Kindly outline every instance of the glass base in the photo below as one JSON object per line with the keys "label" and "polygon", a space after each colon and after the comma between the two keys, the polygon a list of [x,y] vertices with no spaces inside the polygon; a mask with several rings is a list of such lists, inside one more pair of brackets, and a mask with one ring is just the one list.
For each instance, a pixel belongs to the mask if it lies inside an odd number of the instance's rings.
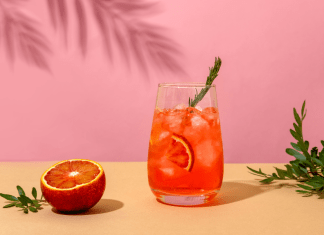
{"label": "glass base", "polygon": [[166,204],[178,206],[194,206],[206,204],[212,201],[216,196],[219,191],[219,190],[210,191],[207,193],[202,193],[198,195],[176,195],[163,192],[158,190],[152,189],[152,191],[156,197],[158,201],[163,203]]}

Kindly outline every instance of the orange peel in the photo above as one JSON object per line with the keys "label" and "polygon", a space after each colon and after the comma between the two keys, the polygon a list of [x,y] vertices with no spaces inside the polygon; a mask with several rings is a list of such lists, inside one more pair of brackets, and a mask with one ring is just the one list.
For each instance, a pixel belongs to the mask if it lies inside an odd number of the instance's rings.
{"label": "orange peel", "polygon": [[45,200],[59,211],[81,211],[89,209],[95,205],[101,198],[104,192],[106,183],[104,170],[100,164],[94,161],[85,159],[73,159],[69,160],[66,160],[56,163],[44,172],[41,177],[41,187]]}

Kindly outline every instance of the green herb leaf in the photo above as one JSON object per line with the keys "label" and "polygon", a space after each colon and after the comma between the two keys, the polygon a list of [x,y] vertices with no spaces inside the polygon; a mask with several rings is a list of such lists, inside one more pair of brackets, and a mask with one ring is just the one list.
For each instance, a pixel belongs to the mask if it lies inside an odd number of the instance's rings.
{"label": "green herb leaf", "polygon": [[319,156],[319,160],[324,163],[324,152],[322,152],[324,151],[320,152]]}
{"label": "green herb leaf", "polygon": [[294,116],[296,121],[299,126],[302,126],[302,123],[300,118],[295,108],[293,108]]}
{"label": "green herb leaf", "polygon": [[259,172],[247,166],[248,169],[253,172],[257,174],[259,174]]}
{"label": "green herb leaf", "polygon": [[302,151],[298,145],[299,144],[292,143],[291,141],[291,146],[296,150],[298,151]]}
{"label": "green herb leaf", "polygon": [[298,166],[298,164],[294,163],[291,161],[290,164],[291,164],[293,173],[297,176],[295,177],[299,177],[302,173]]}
{"label": "green herb leaf", "polygon": [[276,179],[278,179],[280,178],[276,175],[278,174],[272,173],[272,177]]}
{"label": "green herb leaf", "polygon": [[300,141],[301,140],[301,136],[293,130],[291,129],[290,128],[290,132],[293,137],[297,140]]}
{"label": "green herb leaf", "polygon": [[19,203],[14,206],[21,208],[25,208],[25,206],[21,203]]}
{"label": "green herb leaf", "polygon": [[313,147],[311,150],[311,156],[312,158],[316,158],[317,157],[318,149],[317,147]]}
{"label": "green herb leaf", "polygon": [[35,187],[33,187],[32,190],[32,194],[35,199],[37,199],[37,191]]}
{"label": "green herb leaf", "polygon": [[307,193],[311,193],[308,191],[300,190],[296,190],[296,192],[302,193],[306,194]]}
{"label": "green herb leaf", "polygon": [[35,187],[32,188],[32,194],[35,199],[36,200],[33,200],[27,196],[26,196],[24,191],[18,184],[17,189],[20,196],[19,197],[15,197],[11,195],[7,194],[4,194],[0,193],[0,196],[10,201],[14,201],[13,202],[4,206],[3,208],[15,207],[23,209],[23,212],[27,214],[28,212],[29,211],[36,212],[41,209],[42,209],[41,204],[38,202],[42,202],[42,197],[44,196],[42,195],[40,200],[37,199],[37,191]]}
{"label": "green herb leaf", "polygon": [[308,182],[305,182],[305,184],[307,184],[311,186],[315,189],[318,189],[324,186],[324,185],[316,182],[310,182],[312,181]]}
{"label": "green herb leaf", "polygon": [[302,154],[305,156],[307,160],[310,160],[311,157],[309,153],[308,152],[308,148],[310,147],[303,142],[299,142],[297,143],[301,150],[302,150]]}
{"label": "green herb leaf", "polygon": [[307,175],[308,173],[307,169],[300,167],[302,168],[298,168]]}
{"label": "green herb leaf", "polygon": [[309,147],[309,143],[310,142],[306,141],[304,142],[307,150],[308,152]]}
{"label": "green herb leaf", "polygon": [[16,202],[12,203],[11,203],[4,206],[3,208],[8,208],[12,207],[16,205]]}
{"label": "green herb leaf", "polygon": [[300,161],[300,165],[301,163],[304,167],[308,167],[312,169],[313,168],[314,168],[313,162],[312,164],[311,161],[305,160],[304,161]]}
{"label": "green herb leaf", "polygon": [[286,174],[288,178],[294,178],[293,173],[292,166],[291,166],[287,164],[286,166],[285,164],[286,170],[287,168]]}
{"label": "green herb leaf", "polygon": [[31,212],[37,212],[38,210],[34,207],[30,206],[29,209]]}
{"label": "green herb leaf", "polygon": [[318,182],[323,184],[324,187],[324,177],[323,177],[316,175],[312,178]]}
{"label": "green herb leaf", "polygon": [[18,201],[18,198],[17,198],[13,196],[8,194],[4,194],[0,193],[0,196],[10,201]]}
{"label": "green herb leaf", "polygon": [[299,187],[307,190],[311,190],[314,188],[300,184],[297,184],[298,187],[299,185]]}
{"label": "green herb leaf", "polygon": [[297,182],[301,182],[304,184],[297,184],[298,187],[304,190],[296,190],[296,192],[304,194],[303,198],[316,194],[321,196],[318,198],[324,198],[324,175],[323,177],[324,170],[324,142],[322,139],[321,143],[323,147],[322,151],[320,153],[317,147],[312,148],[310,152],[308,152],[309,146],[309,142],[304,140],[302,129],[302,123],[306,115],[307,110],[305,110],[305,101],[304,101],[301,112],[301,117],[297,112],[295,108],[293,110],[294,116],[296,121],[293,125],[295,130],[290,129],[292,136],[297,140],[297,144],[291,143],[293,149],[289,148],[286,149],[286,153],[296,158],[295,160],[288,162],[291,164],[286,164],[285,166],[287,170],[283,170],[275,167],[277,174],[273,172],[271,177],[265,174],[259,168],[259,172],[248,167],[254,174],[267,178],[259,182],[265,183],[269,183],[275,180],[284,180],[288,178],[297,180]]}
{"label": "green herb leaf", "polygon": [[304,153],[305,151],[306,153],[308,149],[307,148],[307,147],[304,142],[300,141],[298,141],[297,144],[298,148]]}
{"label": "green herb leaf", "polygon": [[300,136],[302,136],[302,132],[300,128],[294,123],[293,124],[294,128],[296,133]]}
{"label": "green herb leaf", "polygon": [[316,163],[316,164],[320,166],[324,166],[323,162],[320,160],[316,158],[312,158],[312,161]]}
{"label": "green herb leaf", "polygon": [[25,193],[23,189],[18,185],[17,184],[17,189],[20,196],[23,195],[25,195]]}
{"label": "green herb leaf", "polygon": [[266,176],[266,174],[261,171],[261,169],[258,170],[260,171],[257,171],[249,167],[247,167],[249,170],[253,172],[254,173],[249,172],[252,174],[259,176]]}
{"label": "green herb leaf", "polygon": [[265,183],[266,184],[270,183],[275,179],[271,177],[272,178],[267,178],[263,180],[259,181],[262,183]]}
{"label": "green herb leaf", "polygon": [[42,207],[41,206],[38,202],[38,200],[31,200],[33,201],[33,205],[38,208],[38,207]]}
{"label": "green herb leaf", "polygon": [[278,174],[279,178],[284,179],[286,175],[285,171],[284,171],[280,169],[275,167],[276,170]]}
{"label": "green herb leaf", "polygon": [[303,103],[301,111],[301,115],[304,116],[304,114],[306,99]]}
{"label": "green herb leaf", "polygon": [[306,116],[307,110],[306,110],[304,115],[302,116],[302,120],[304,120]]}
{"label": "green herb leaf", "polygon": [[[18,200],[23,204],[21,205],[27,206],[28,204],[28,203],[25,198],[21,197],[18,197]],[[22,194],[22,196],[23,196],[23,195]]]}
{"label": "green herb leaf", "polygon": [[33,204],[33,201],[28,197],[24,195],[19,196],[22,198],[24,198],[24,200],[28,203]]}
{"label": "green herb leaf", "polygon": [[286,149],[286,153],[288,153],[288,154],[293,156],[297,159],[303,161],[307,160],[306,159],[306,157],[302,154],[293,149],[288,148]]}

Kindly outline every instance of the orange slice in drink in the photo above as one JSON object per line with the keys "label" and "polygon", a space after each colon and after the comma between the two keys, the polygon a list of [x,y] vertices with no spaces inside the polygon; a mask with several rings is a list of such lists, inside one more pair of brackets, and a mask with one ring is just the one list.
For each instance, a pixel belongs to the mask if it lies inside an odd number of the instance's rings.
{"label": "orange slice in drink", "polygon": [[54,165],[45,171],[41,177],[41,187],[45,200],[59,211],[79,211],[86,210],[94,206],[101,198],[104,192],[106,183],[105,176],[103,169],[97,162],[83,159],[74,159],[62,161]]}
{"label": "orange slice in drink", "polygon": [[169,160],[177,165],[182,168],[189,172],[191,171],[193,166],[194,160],[194,154],[192,148],[190,144],[183,136],[178,136],[180,135],[173,134],[172,137],[172,142],[168,150],[166,155],[168,160]]}

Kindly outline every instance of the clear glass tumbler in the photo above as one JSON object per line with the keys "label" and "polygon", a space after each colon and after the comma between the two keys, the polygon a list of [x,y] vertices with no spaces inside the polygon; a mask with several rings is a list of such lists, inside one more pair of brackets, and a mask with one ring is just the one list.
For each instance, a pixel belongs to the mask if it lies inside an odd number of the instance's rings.
{"label": "clear glass tumbler", "polygon": [[218,107],[217,109],[216,89],[215,85],[206,86],[204,83],[163,83],[158,85],[158,90],[149,145],[148,162],[148,176],[149,184],[153,193],[160,202],[173,205],[186,206],[190,206],[204,204],[212,201],[219,191],[221,187],[223,178],[223,170],[224,166],[222,141]]}

